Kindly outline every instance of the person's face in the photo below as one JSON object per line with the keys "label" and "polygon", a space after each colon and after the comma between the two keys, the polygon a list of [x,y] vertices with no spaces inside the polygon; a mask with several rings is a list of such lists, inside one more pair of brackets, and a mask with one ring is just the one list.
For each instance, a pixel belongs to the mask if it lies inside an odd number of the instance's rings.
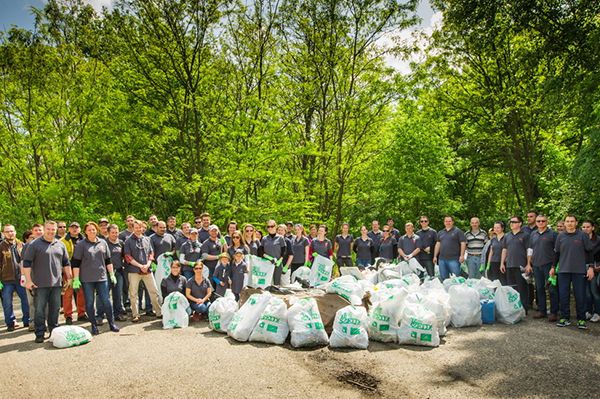
{"label": "person's face", "polygon": [[521,229],[522,224],[519,220],[515,218],[511,218],[509,222],[510,224],[511,231],[515,232]]}
{"label": "person's face", "polygon": [[101,222],[103,223],[99,224],[99,229],[100,227],[101,232],[106,233],[107,233],[108,223],[105,222]]}
{"label": "person's face", "polygon": [[69,228],[69,232],[72,237],[74,237],[78,236],[81,230],[81,228],[77,226],[70,226]]}
{"label": "person's face", "polygon": [[158,219],[156,215],[152,215],[151,217],[150,215],[149,222],[150,226],[154,226],[158,223]]}
{"label": "person's face", "polygon": [[303,231],[302,227],[298,226],[296,226],[295,229],[296,235],[300,236],[301,234],[302,236]]}
{"label": "person's face", "polygon": [[592,227],[591,223],[587,222],[584,222],[582,225],[582,229],[585,233],[589,235],[590,234],[596,229]]}
{"label": "person's face", "polygon": [[44,237],[48,240],[46,241],[51,241],[55,236],[57,231],[57,227],[56,224],[46,224],[44,227]]}
{"label": "person's face", "polygon": [[164,235],[166,231],[166,225],[163,221],[163,223],[158,223],[157,226],[157,231],[160,235]]}
{"label": "person's face", "polygon": [[252,235],[254,232],[254,228],[251,226],[246,226],[244,232],[247,235]]}
{"label": "person's face", "polygon": [[565,225],[563,221],[560,221],[558,222],[556,227],[558,232],[561,232],[565,231]]}
{"label": "person's face", "polygon": [[119,232],[118,229],[114,228],[112,228],[108,233],[108,238],[112,241],[117,241]]}
{"label": "person's face", "polygon": [[367,226],[362,226],[360,231],[361,233],[361,235],[366,235],[368,232],[367,228],[365,227]]}
{"label": "person's face", "polygon": [[372,228],[374,231],[378,231],[379,229],[379,222],[377,221],[373,221],[372,224]]}
{"label": "person's face", "polygon": [[527,214],[527,223],[530,225],[534,225],[532,224],[536,223],[536,214],[532,212],[531,212]]}
{"label": "person's face", "polygon": [[244,255],[240,253],[236,253],[234,256],[234,258],[235,262],[239,264],[243,259]]}
{"label": "person's face", "polygon": [[38,226],[32,228],[32,235],[33,239],[35,239],[41,237],[44,233],[44,231],[42,227]]}
{"label": "person's face", "polygon": [[230,236],[232,237],[232,241],[235,246],[237,246],[241,245],[241,237],[239,233],[235,233],[235,232]]}
{"label": "person's face", "polygon": [[167,224],[168,228],[172,230],[175,229],[176,225],[176,219],[174,218],[170,218],[169,220],[168,218]]}
{"label": "person's face", "polygon": [[285,227],[282,226],[277,228],[277,234],[282,235],[282,236],[286,234],[286,230],[287,231]]}
{"label": "person's face", "polygon": [[89,240],[94,240],[97,236],[97,232],[98,234],[96,227],[92,225],[88,225],[86,228],[85,232],[86,236]]}
{"label": "person's face", "polygon": [[389,227],[384,227],[382,231],[383,231],[383,236],[386,238],[390,236],[390,227],[388,226]]}
{"label": "person's face", "polygon": [[12,226],[5,226],[3,232],[3,233],[5,237],[8,241],[12,241],[14,240],[16,236],[16,232],[14,227]]}
{"label": "person's face", "polygon": [[286,225],[286,231],[288,234],[292,234],[294,230],[294,229],[293,225]]}
{"label": "person's face", "polygon": [[216,239],[217,235],[218,235],[218,231],[216,229],[212,229],[209,231],[209,235],[212,239]]}
{"label": "person's face", "polygon": [[349,226],[347,225],[343,225],[342,228],[342,233],[345,235],[347,235],[349,231]]}
{"label": "person's face", "polygon": [[228,265],[229,263],[229,259],[227,257],[224,257],[220,258],[220,263],[223,265]]}
{"label": "person's face", "polygon": [[414,230],[414,226],[410,224],[408,225],[406,225],[405,228],[406,234],[411,235],[413,234]]}
{"label": "person's face", "polygon": [[429,227],[429,220],[426,218],[420,218],[419,223],[421,227],[422,228],[424,229]]}
{"label": "person's face", "polygon": [[195,276],[202,276],[203,266],[202,264],[197,264],[194,266],[194,270]]}
{"label": "person's face", "polygon": [[238,227],[234,224],[229,224],[228,227],[228,233],[230,236],[233,235],[233,234],[237,228]]}
{"label": "person's face", "polygon": [[541,229],[542,231],[546,229],[548,224],[547,218],[542,216],[537,216],[535,220],[536,225],[540,231]]}
{"label": "person's face", "polygon": [[271,234],[276,233],[276,226],[274,222],[268,222],[266,226],[267,230],[268,233]]}
{"label": "person's face", "polygon": [[59,223],[57,227],[57,231],[59,235],[63,236],[67,234],[66,233],[67,227],[65,223]]}
{"label": "person's face", "polygon": [[198,228],[202,227],[203,223],[202,224],[202,219],[195,219],[194,222],[194,227],[196,228]]}
{"label": "person's face", "polygon": [[394,224],[394,221],[392,219],[388,219],[387,224],[390,228],[390,229],[393,228]]}
{"label": "person's face", "polygon": [[316,236],[317,232],[317,228],[316,227],[312,227],[311,226],[310,231],[311,236]]}
{"label": "person's face", "polygon": [[503,230],[502,226],[498,223],[495,223],[493,229],[494,233],[497,235],[501,234],[503,231]]}
{"label": "person's face", "polygon": [[210,217],[203,217],[202,220],[202,225],[204,228],[208,228],[211,222],[211,221]]}
{"label": "person's face", "polygon": [[325,228],[322,228],[322,227],[318,229],[318,236],[321,237],[325,237],[326,233],[326,232]]}
{"label": "person's face", "polygon": [[479,230],[480,224],[480,222],[478,218],[472,218],[470,222],[471,229],[474,231]]}
{"label": "person's face", "polygon": [[143,225],[139,223],[135,223],[133,226],[133,231],[135,235],[139,236],[143,234],[144,229]]}
{"label": "person's face", "polygon": [[198,233],[196,232],[192,233],[190,233],[190,240],[195,241],[198,239]]}
{"label": "person's face", "polygon": [[191,227],[189,223],[184,223],[183,225],[182,223],[181,229],[184,235],[188,235]]}
{"label": "person's face", "polygon": [[444,218],[444,226],[448,229],[452,228],[454,223],[452,218],[448,217]]}
{"label": "person's face", "polygon": [[575,218],[573,217],[567,217],[564,222],[566,231],[567,231],[571,232],[575,230],[577,226],[577,222]]}
{"label": "person's face", "polygon": [[134,218],[131,217],[126,219],[126,223],[128,227],[129,228],[133,228],[134,224]]}
{"label": "person's face", "polygon": [[180,264],[177,262],[173,262],[171,266],[171,274],[175,276],[176,276],[180,275],[181,269]]}

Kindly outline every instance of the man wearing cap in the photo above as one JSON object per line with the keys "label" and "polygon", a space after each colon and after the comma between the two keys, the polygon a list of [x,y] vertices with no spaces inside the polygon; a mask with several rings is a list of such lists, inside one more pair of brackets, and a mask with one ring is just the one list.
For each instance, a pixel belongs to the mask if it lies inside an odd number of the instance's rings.
{"label": "man wearing cap", "polygon": [[56,239],[57,224],[53,221],[46,221],[43,236],[31,242],[25,250],[23,258],[23,268],[26,280],[26,289],[34,292],[35,310],[35,343],[43,343],[46,330],[46,320],[48,324],[50,334],[54,328],[58,326],[58,320],[60,308],[60,301],[61,287],[63,283],[62,278],[66,278],[67,284],[71,280],[72,276],[67,250],[62,242]]}
{"label": "man wearing cap", "polygon": [[201,250],[201,256],[203,263],[209,270],[209,280],[213,282],[212,278],[216,268],[220,253],[226,252],[226,248],[221,242],[218,237],[219,233],[219,228],[215,225],[210,225],[208,231],[209,229],[209,238],[202,243]]}
{"label": "man wearing cap", "polygon": [[179,259],[182,266],[182,273],[187,279],[194,278],[194,273],[193,268],[197,261],[201,259],[201,244],[198,239],[199,231],[195,228],[191,228],[189,231],[189,238],[186,242],[181,245],[179,252]]}
{"label": "man wearing cap", "polygon": [[291,241],[294,235],[294,226],[293,222],[289,221],[287,222],[286,223],[286,231],[285,238]]}
{"label": "man wearing cap", "polygon": [[223,297],[226,291],[230,286],[231,269],[230,268],[230,255],[226,252],[224,252],[219,255],[219,260],[214,272],[212,279],[212,281],[215,286],[215,293],[217,297]]}
{"label": "man wearing cap", "polygon": [[99,228],[98,237],[102,239],[107,240],[108,236],[108,228],[109,222],[107,218],[101,218],[98,223]]}
{"label": "man wearing cap", "polygon": [[[80,231],[81,231],[80,224],[74,220],[69,226],[69,232],[60,240],[64,245],[67,251],[69,262],[73,255],[74,249],[77,243],[84,238]],[[64,290],[62,303],[65,320],[67,325],[72,324],[73,318],[72,319],[73,311],[73,288],[68,284]],[[85,312],[85,299],[83,290],[78,290],[76,295],[77,321],[87,321],[88,317]]]}

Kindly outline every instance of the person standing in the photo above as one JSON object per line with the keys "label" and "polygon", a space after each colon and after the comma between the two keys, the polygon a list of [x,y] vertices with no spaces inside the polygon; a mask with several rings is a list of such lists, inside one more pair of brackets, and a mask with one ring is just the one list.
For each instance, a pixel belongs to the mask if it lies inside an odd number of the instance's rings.
{"label": "person standing", "polygon": [[368,236],[368,232],[367,227],[363,225],[360,230],[361,236],[355,239],[353,245],[353,249],[356,254],[356,265],[361,269],[363,269],[370,265],[372,261],[374,252],[374,245],[372,239]]}
{"label": "person standing", "polygon": [[[106,241],[98,237],[98,225],[94,222],[89,222],[84,225],[85,238],[79,241],[75,247],[71,262],[73,270],[73,289],[78,290],[82,287],[86,298],[86,311],[88,315],[95,315],[94,302],[95,294],[101,306],[102,310],[106,315],[109,324],[110,330],[114,332],[119,332],[119,328],[115,324],[113,311],[109,296],[109,289],[108,278],[115,286],[117,282],[111,261],[111,253]],[[99,333],[97,321],[95,317],[90,317],[92,335],[98,335]]]}
{"label": "person standing", "polygon": [[291,278],[291,274],[289,270],[293,259],[293,252],[291,240],[286,237],[287,231],[287,226],[284,224],[279,224],[277,230],[277,234],[283,237],[285,241],[286,247],[283,257],[282,265],[281,270],[281,284],[285,286],[289,285]]}
{"label": "person standing", "polygon": [[227,226],[227,230],[226,228],[227,233],[224,238],[226,243],[228,247],[232,245],[232,236],[235,231],[237,231],[238,225],[236,221],[230,221]]}
{"label": "person standing", "polygon": [[421,249],[417,258],[419,262],[426,270],[428,275],[431,277],[435,277],[435,268],[433,260],[434,251],[437,240],[437,232],[429,226],[429,217],[422,215],[419,219],[420,229],[416,233],[420,240]]}
{"label": "person standing", "polygon": [[217,297],[225,297],[226,290],[230,288],[231,269],[230,262],[230,257],[228,253],[224,252],[219,255],[219,260],[214,272],[212,279],[213,284],[215,287],[214,291]]}
{"label": "person standing", "polygon": [[121,241],[125,242],[128,237],[133,233],[135,217],[132,215],[127,215],[125,222],[126,222],[126,229],[120,232],[118,237]]}
{"label": "person standing", "polygon": [[129,286],[129,295],[132,311],[132,322],[136,323],[140,321],[139,309],[136,298],[140,282],[143,281],[149,292],[153,306],[157,311],[157,318],[161,318],[161,311],[157,289],[150,268],[154,259],[154,255],[149,238],[143,235],[143,221],[136,220],[134,223],[134,233],[125,241],[124,248],[124,255],[126,263],[126,270],[128,274]]}
{"label": "person standing", "polygon": [[334,240],[334,251],[336,255],[336,262],[339,267],[347,267],[352,266],[352,247],[354,239],[352,235],[348,232],[350,228],[348,223],[342,223],[342,229],[341,234],[337,235]]}
{"label": "person standing", "polygon": [[326,225],[319,225],[317,232],[317,237],[311,241],[310,246],[310,255],[314,262],[316,255],[320,255],[326,258],[332,259],[333,255],[333,246],[330,240],[326,237],[327,229]]}
{"label": "person standing", "polygon": [[66,222],[62,221],[58,221],[57,224],[57,233],[56,238],[59,240],[66,236],[67,231],[67,227]]}
{"label": "person standing", "polygon": [[448,279],[451,273],[456,276],[460,275],[461,269],[460,265],[464,262],[464,255],[466,248],[466,239],[465,235],[461,230],[454,226],[454,219],[450,216],[444,216],[444,224],[445,228],[441,230],[437,233],[437,240],[434,251],[433,263],[439,263],[440,277],[443,280]]}
{"label": "person standing", "polygon": [[[556,322],[558,319],[559,304],[558,299],[558,293],[555,286],[548,284],[550,270],[556,262],[556,254],[554,250],[557,234],[548,227],[548,218],[541,214],[536,216],[537,229],[533,230],[530,236],[527,252],[527,261],[526,274],[534,273],[535,285],[537,296],[538,311],[532,317],[538,319],[548,317],[548,322]],[[548,288],[550,300],[550,316],[547,315],[547,303],[546,288]]]}
{"label": "person standing", "polygon": [[215,225],[210,225],[208,231],[209,229],[209,238],[204,241],[201,246],[201,258],[203,262],[203,265],[209,269],[209,282],[211,281],[219,259],[220,254],[226,251],[226,245],[224,246],[218,237],[219,235],[219,228]]}
{"label": "person standing", "polygon": [[[563,327],[571,325],[570,316],[570,307],[571,285],[573,288],[576,308],[577,326],[580,329],[587,329],[587,325],[585,315],[585,299],[586,279],[591,281],[594,277],[594,268],[586,265],[587,253],[595,250],[595,244],[590,240],[589,236],[577,228],[577,218],[573,215],[567,215],[564,221],[565,231],[559,234],[555,243],[555,249],[558,259],[557,264],[552,267],[549,274],[553,276],[558,273],[558,288],[561,317],[556,326]],[[558,272],[556,272],[556,265],[560,265]]]}
{"label": "person standing", "polygon": [[179,259],[182,266],[182,273],[185,277],[187,279],[193,278],[194,275],[193,268],[197,261],[201,259],[202,246],[198,239],[198,230],[195,228],[191,228],[189,232],[189,239],[181,247],[179,253]]}
{"label": "person standing", "polygon": [[506,285],[506,281],[505,274],[501,273],[500,269],[502,250],[503,242],[505,235],[504,231],[505,225],[503,221],[498,221],[494,223],[493,230],[494,235],[490,242],[490,246],[486,266],[487,278],[493,281],[498,279],[502,285]]}
{"label": "person standing", "polygon": [[47,321],[49,333],[58,326],[58,320],[60,308],[60,297],[64,276],[67,285],[71,283],[72,273],[68,253],[63,243],[55,238],[57,230],[57,224],[53,221],[45,221],[43,236],[31,242],[25,250],[23,261],[23,268],[25,275],[26,289],[31,291],[34,299],[35,316],[35,343],[43,343]]}
{"label": "person standing", "polygon": [[250,255],[250,250],[247,245],[243,244],[242,235],[240,231],[237,230],[232,233],[231,238],[232,244],[227,246],[227,252],[232,260],[235,253],[238,249],[242,251],[244,255]]}
{"label": "person standing", "polygon": [[480,219],[474,216],[470,221],[471,230],[465,234],[467,244],[466,247],[466,260],[468,271],[468,277],[471,278],[477,279],[481,278],[481,274],[479,270],[481,265],[481,257],[483,249],[488,239],[486,231],[480,229]]}
{"label": "person standing", "polygon": [[527,221],[527,225],[526,225],[521,228],[525,231],[524,232],[530,235],[533,231],[537,229],[536,221],[537,217],[537,212],[535,211],[528,211],[526,217]]}
{"label": "person standing", "polygon": [[258,250],[260,246],[260,240],[257,239],[256,234],[255,227],[251,224],[245,224],[243,230],[243,242],[249,249],[251,255],[258,256]]}
{"label": "person standing", "polygon": [[176,250],[178,256],[180,255],[180,251],[183,244],[189,240],[190,236],[191,224],[188,222],[184,222],[181,226],[181,230],[179,230],[179,233],[176,238],[175,250]]}
{"label": "person standing", "polygon": [[375,265],[375,258],[380,256],[379,249],[380,251],[380,245],[383,235],[380,229],[379,222],[378,220],[372,220],[372,230],[368,232],[369,239],[370,237],[372,242],[373,248],[373,255],[371,260],[371,264]]}
{"label": "person standing", "polygon": [[5,224],[3,230],[3,235],[4,239],[0,242],[0,289],[2,296],[2,303],[4,314],[4,320],[7,326],[7,331],[13,331],[19,327],[16,323],[16,319],[13,308],[13,293],[16,292],[21,302],[22,320],[24,327],[29,327],[30,312],[26,289],[20,284],[21,276],[21,269],[20,265],[23,247],[23,243],[16,238],[16,231],[14,226],[10,224]]}
{"label": "person standing", "polygon": [[398,247],[396,239],[391,235],[391,231],[389,226],[385,225],[383,228],[383,234],[381,240],[379,244],[379,257],[385,260],[385,262],[389,262],[396,261],[398,257]]}
{"label": "person standing", "polygon": [[107,244],[110,250],[111,262],[116,279],[116,284],[111,283],[112,301],[114,317],[118,321],[126,321],[126,313],[124,305],[123,296],[124,282],[126,278],[124,268],[124,255],[123,251],[124,247],[124,242],[118,238],[119,234],[118,226],[115,223],[108,226],[108,235]]}
{"label": "person standing", "polygon": [[398,254],[401,260],[408,261],[413,258],[417,257],[421,250],[422,245],[420,241],[420,237],[414,233],[414,227],[413,223],[409,222],[405,224],[405,234],[401,236],[398,245]]}
{"label": "person standing", "polygon": [[[76,294],[71,286],[68,286],[64,289],[62,301],[64,315],[67,325],[72,324],[73,306],[73,297],[75,296],[77,315],[77,321],[81,322],[86,321],[90,318],[94,317],[94,315],[86,315],[86,309],[85,298],[83,290],[78,290]],[[77,222],[72,222],[69,226],[69,231],[61,241],[64,245],[68,254],[70,260],[73,255],[74,249],[77,243],[84,238],[81,232],[80,224]]]}
{"label": "person standing", "polygon": [[151,215],[150,216],[148,220],[148,226],[149,228],[143,233],[148,237],[149,237],[153,234],[155,234],[157,230],[158,218],[155,214]]}
{"label": "person standing", "polygon": [[277,226],[275,220],[268,220],[266,224],[268,234],[263,237],[258,252],[258,256],[262,257],[269,260],[275,265],[275,269],[273,277],[273,284],[277,286],[281,284],[281,270],[283,263],[285,254],[287,249],[287,245],[283,236],[277,234]]}
{"label": "person standing", "polygon": [[[23,246],[21,260],[21,275],[20,286],[25,287],[27,282],[23,265],[22,259],[29,244],[35,240],[43,236],[44,232],[44,226],[40,224],[36,223],[31,228],[31,230],[26,231],[23,235]],[[34,299],[32,295],[32,291],[26,289],[27,296],[29,305],[29,312],[30,316],[29,321],[29,332],[35,332],[35,327],[34,323],[35,317],[35,304]]]}
{"label": "person standing", "polygon": [[582,224],[582,230],[590,239],[594,245],[595,249],[588,252],[586,262],[589,268],[593,268],[594,272],[594,278],[587,281],[586,294],[586,319],[595,323],[600,321],[600,290],[598,278],[600,274],[600,247],[599,238],[596,232],[596,226],[594,222],[590,220],[585,220]]}
{"label": "person standing", "polygon": [[108,236],[108,230],[109,220],[106,218],[101,218],[98,223],[99,228],[98,237],[102,239],[106,240]]}
{"label": "person standing", "polygon": [[529,246],[529,234],[522,230],[522,218],[519,216],[514,216],[510,218],[510,232],[503,238],[500,271],[505,274],[507,284],[515,289],[519,292],[522,304],[527,312],[529,308],[529,288],[527,283],[522,274],[525,270],[527,263],[527,249]]}
{"label": "person standing", "polygon": [[400,240],[401,234],[399,230],[394,227],[394,225],[395,223],[393,218],[389,218],[388,217],[387,222],[388,227],[389,225],[391,236],[395,238],[397,242]]}
{"label": "person standing", "polygon": [[160,256],[164,254],[167,256],[173,256],[174,252],[175,252],[176,242],[175,238],[170,234],[167,233],[167,224],[163,221],[158,221],[156,228],[156,233],[150,236],[150,239],[156,259]]}
{"label": "person standing", "polygon": [[296,224],[294,228],[296,234],[291,238],[292,251],[293,259],[292,257],[291,271],[292,275],[298,268],[304,266],[310,267],[310,256],[309,241],[306,236],[304,228],[302,224]]}
{"label": "person standing", "polygon": [[195,227],[198,228],[198,234],[199,234],[198,238],[201,244],[205,241],[210,237],[210,233],[209,228],[211,225],[211,218],[209,213],[205,213],[201,214],[200,217],[195,219]]}
{"label": "person standing", "polygon": [[166,223],[167,226],[166,233],[170,234],[177,240],[181,233],[181,230],[177,228],[177,221],[175,216],[168,216]]}
{"label": "person standing", "polygon": [[244,278],[246,273],[248,273],[248,268],[244,260],[244,254],[242,250],[236,249],[233,259],[231,269],[231,289],[237,301],[239,301],[240,294],[244,286]]}

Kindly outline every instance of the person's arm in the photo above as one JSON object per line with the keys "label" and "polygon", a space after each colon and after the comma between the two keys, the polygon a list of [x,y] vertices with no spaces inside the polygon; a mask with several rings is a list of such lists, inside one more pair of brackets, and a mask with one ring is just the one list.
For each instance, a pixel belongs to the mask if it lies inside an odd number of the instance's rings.
{"label": "person's arm", "polygon": [[356,243],[358,239],[359,238],[355,239],[351,247],[351,251],[352,249],[357,255],[358,253],[358,245],[357,247]]}
{"label": "person's arm", "polygon": [[161,281],[161,293],[164,300],[168,294],[166,285],[166,281],[165,279],[170,277],[167,277]]}
{"label": "person's arm", "polygon": [[310,255],[309,257],[310,249],[308,244],[304,246],[305,256],[305,267],[307,264],[310,265]]}
{"label": "person's arm", "polygon": [[[412,258],[416,256],[420,253],[421,250],[420,245],[420,238],[418,238],[414,239],[418,242],[415,243],[415,249],[409,255],[410,258]],[[416,243],[419,242],[419,244]]]}
{"label": "person's arm", "polygon": [[334,251],[337,255],[337,253],[339,250],[338,236],[337,235],[334,239],[333,248],[333,253]]}
{"label": "person's arm", "polygon": [[202,302],[201,299],[195,297],[191,295],[191,288],[186,287],[186,298],[192,302],[199,304],[203,303]]}
{"label": "person's arm", "polygon": [[460,253],[459,262],[462,263],[463,263],[465,259],[466,243],[467,242],[461,242],[460,245]]}
{"label": "person's arm", "polygon": [[437,264],[437,260],[440,250],[440,243],[438,240],[435,244],[434,250],[433,263],[436,264]]}
{"label": "person's arm", "polygon": [[211,288],[209,284],[208,290],[207,288],[207,293],[204,298],[201,298],[202,302],[200,303],[204,303],[208,301],[209,301],[212,294],[212,286]]}
{"label": "person's arm", "polygon": [[401,237],[398,243],[398,247],[397,254],[398,252],[398,257],[405,260],[407,259],[407,256],[403,249],[402,242],[403,244],[403,238]]}
{"label": "person's arm", "polygon": [[399,248],[397,241],[392,236],[392,256],[398,253],[398,246]]}
{"label": "person's arm", "polygon": [[493,254],[493,246],[490,246],[489,252],[487,260],[487,264],[490,264],[491,262],[491,261]]}
{"label": "person's arm", "polygon": [[504,273],[506,272],[505,261],[507,254],[507,249],[505,248],[503,248],[501,254],[500,270],[503,274]]}

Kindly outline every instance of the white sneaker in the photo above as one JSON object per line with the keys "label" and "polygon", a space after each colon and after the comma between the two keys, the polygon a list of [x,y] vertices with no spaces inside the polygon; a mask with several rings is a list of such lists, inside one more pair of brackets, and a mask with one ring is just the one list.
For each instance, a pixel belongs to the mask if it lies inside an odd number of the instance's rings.
{"label": "white sneaker", "polygon": [[589,312],[586,312],[585,316],[586,320],[590,320],[592,316],[593,315]]}
{"label": "white sneaker", "polygon": [[599,315],[596,313],[594,313],[592,317],[590,319],[591,322],[595,323],[599,321],[600,321],[600,315]]}

